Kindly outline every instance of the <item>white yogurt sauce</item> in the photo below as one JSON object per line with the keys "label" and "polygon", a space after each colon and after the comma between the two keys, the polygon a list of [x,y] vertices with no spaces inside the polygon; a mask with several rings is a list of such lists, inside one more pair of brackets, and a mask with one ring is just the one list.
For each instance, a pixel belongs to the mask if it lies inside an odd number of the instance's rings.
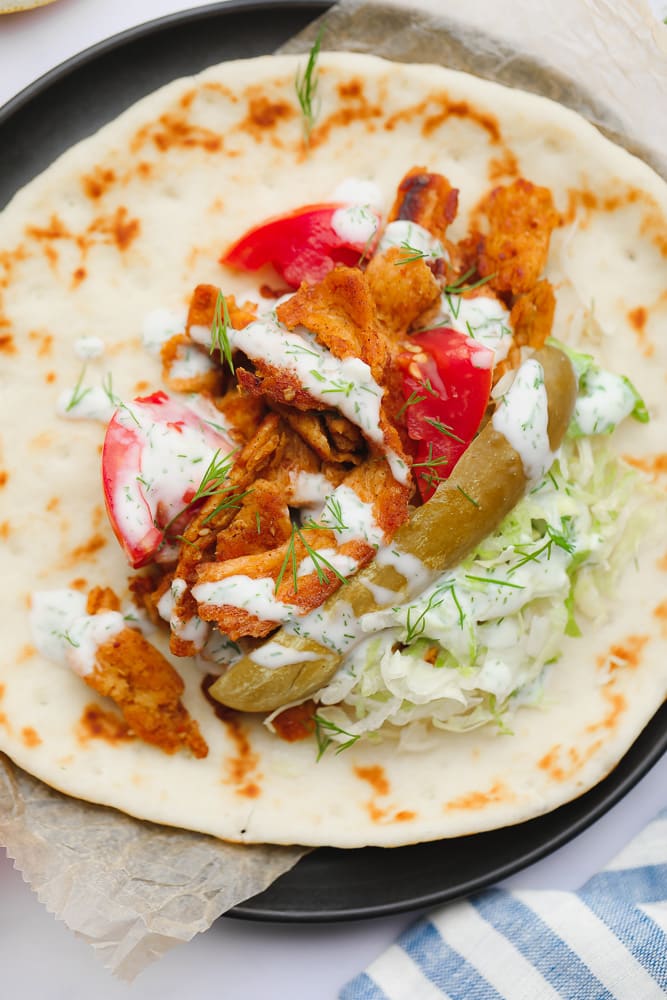
{"label": "white yogurt sauce", "polygon": [[291,490],[289,502],[291,506],[301,506],[312,507],[321,506],[331,493],[332,484],[322,473],[312,473],[301,471],[296,472],[292,470],[290,477]]}
{"label": "white yogurt sauce", "polygon": [[352,488],[342,484],[328,495],[319,519],[321,524],[330,524],[338,542],[342,543],[346,541],[361,539],[376,547],[381,544],[384,538],[384,532],[375,520],[373,504],[362,501]]}
{"label": "white yogurt sauce", "polygon": [[271,639],[249,654],[249,658],[260,666],[271,669],[314,660],[320,658],[316,652],[301,650],[284,646],[277,641]]}
{"label": "white yogurt sauce", "polygon": [[629,384],[623,377],[610,372],[595,368],[586,373],[583,392],[578,395],[575,405],[572,420],[580,434],[588,435],[608,433],[632,412],[636,404],[636,396]]}
{"label": "white yogurt sauce", "polygon": [[86,613],[87,595],[75,590],[65,588],[46,591],[39,591],[31,594],[30,628],[35,646],[45,658],[61,666],[68,666],[82,677],[94,670],[96,653],[98,647],[128,627],[132,627],[134,622],[120,612],[106,611],[92,616]]}
{"label": "white yogurt sauce", "polygon": [[104,341],[100,337],[91,335],[78,338],[74,344],[74,352],[79,359],[84,360],[93,360],[102,356],[105,349]]}
{"label": "white yogurt sauce", "polygon": [[159,357],[162,346],[176,334],[183,333],[187,319],[187,310],[178,311],[160,307],[153,310],[147,314],[143,322],[142,337],[142,345],[153,357]]}
{"label": "white yogurt sauce", "polygon": [[510,323],[510,314],[497,299],[486,296],[471,298],[460,296],[443,294],[441,312],[434,325],[444,324],[457,331],[468,335],[475,341],[494,351],[493,366],[505,359],[511,346],[513,333]]}
{"label": "white yogurt sauce", "polygon": [[169,366],[169,378],[186,380],[207,374],[217,368],[217,364],[210,355],[192,345],[180,344],[174,361]]}
{"label": "white yogurt sauce", "polygon": [[441,242],[426,229],[417,223],[407,220],[396,220],[387,225],[380,239],[377,252],[382,253],[393,247],[404,248],[406,258],[412,256],[407,246],[421,253],[431,260],[448,259],[448,255]]}
{"label": "white yogurt sauce", "polygon": [[115,411],[116,407],[105,390],[99,386],[83,388],[80,386],[65,390],[59,395],[56,405],[56,413],[62,418],[72,420],[90,420],[99,421],[106,424],[110,421]]}
{"label": "white yogurt sauce", "polygon": [[[368,439],[382,447],[395,479],[406,483],[409,473],[406,463],[390,449],[384,449],[384,435],[380,425],[380,407],[383,391],[373,377],[369,366],[360,359],[352,357],[339,359],[317,342],[314,334],[302,328],[290,332],[270,318],[262,318],[239,330],[228,327],[227,332],[232,349],[241,351],[252,360],[263,361],[275,367],[292,372],[303,388],[315,399],[335,408],[360,429]],[[192,338],[200,343],[210,347],[211,333],[208,328],[193,326],[190,331]]]}
{"label": "white yogurt sauce", "polygon": [[219,581],[206,582],[195,585],[192,589],[192,594],[198,603],[221,607],[226,605],[244,609],[264,621],[287,622],[298,612],[298,608],[277,599],[275,595],[275,581],[270,578],[254,579],[244,575],[235,575]]}
{"label": "white yogurt sauce", "polygon": [[548,408],[547,395],[542,366],[535,359],[529,359],[521,365],[509,390],[501,399],[493,416],[492,423],[495,430],[503,435],[521,458],[526,478],[530,484],[539,481],[550,467],[555,457],[550,447],[548,435]]}
{"label": "white yogurt sauce", "polygon": [[308,556],[299,563],[297,569],[297,577],[310,574],[318,570],[329,578],[336,575],[329,568],[328,563],[342,576],[348,577],[355,573],[358,567],[358,562],[350,556],[340,552],[333,548],[318,549],[316,558]]}
{"label": "white yogurt sauce", "polygon": [[314,641],[341,654],[345,653],[361,636],[360,620],[349,603],[345,601],[339,600],[327,611],[321,608],[316,609],[298,619],[294,618],[286,623],[286,631],[305,638],[310,638]]}
{"label": "white yogurt sauce", "polygon": [[93,672],[95,665],[96,654],[99,647],[123,631],[128,625],[119,611],[105,611],[94,615],[87,615],[77,618],[70,627],[67,634],[69,647],[66,651],[67,662],[74,672],[83,677]]}
{"label": "white yogurt sauce", "polygon": [[419,593],[434,580],[437,574],[427,566],[417,557],[410,553],[402,551],[395,545],[389,544],[378,551],[375,562],[381,567],[391,566],[408,581],[410,593]]}
{"label": "white yogurt sauce", "polygon": [[336,210],[333,215],[331,221],[332,228],[338,237],[346,243],[357,244],[363,246],[371,243],[378,229],[379,220],[376,214],[366,205],[353,204]]}

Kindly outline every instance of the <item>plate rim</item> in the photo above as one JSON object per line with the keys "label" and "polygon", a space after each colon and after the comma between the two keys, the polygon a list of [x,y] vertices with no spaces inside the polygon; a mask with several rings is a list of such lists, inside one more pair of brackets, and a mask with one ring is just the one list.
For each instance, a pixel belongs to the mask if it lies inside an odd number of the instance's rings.
{"label": "plate rim", "polygon": [[[489,868],[483,873],[429,892],[383,903],[349,905],[332,910],[320,907],[295,907],[288,909],[270,902],[270,893],[274,886],[306,873],[308,857],[316,852],[312,850],[294,867],[263,892],[233,907],[224,916],[245,920],[284,923],[337,922],[390,916],[432,906],[464,896],[498,882],[547,856],[579,835],[617,804],[651,769],[667,751],[667,701],[658,709],[612,771],[593,788],[555,809],[538,817],[500,829],[524,830],[532,824],[556,819],[570,808],[579,814],[572,819],[568,819],[549,836],[545,837],[510,860]],[[335,6],[333,0],[219,0],[213,3],[169,13],[122,30],[85,48],[61,61],[23,88],[0,107],[0,128],[69,75],[127,45],[165,30],[203,20],[270,11],[311,11],[315,18]],[[346,854],[383,850],[388,852],[417,851],[434,845],[492,837],[497,831],[492,831],[394,848],[324,849],[344,860]]]}

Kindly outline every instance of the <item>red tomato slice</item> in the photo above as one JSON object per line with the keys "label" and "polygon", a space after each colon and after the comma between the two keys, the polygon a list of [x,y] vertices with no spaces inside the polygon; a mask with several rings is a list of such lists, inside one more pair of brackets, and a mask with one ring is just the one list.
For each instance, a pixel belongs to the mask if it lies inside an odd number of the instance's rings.
{"label": "red tomato slice", "polygon": [[242,270],[254,271],[270,263],[291,287],[297,288],[302,281],[315,282],[320,280],[338,263],[350,266],[357,265],[362,254],[371,252],[373,246],[361,241],[350,241],[342,237],[333,226],[332,221],[335,211],[349,206],[342,204],[318,204],[305,206],[289,213],[271,219],[247,232],[222,255],[220,263]]}
{"label": "red tomato slice", "polygon": [[419,490],[424,502],[431,497],[441,479],[446,479],[476,434],[487,407],[491,388],[494,352],[470,337],[450,328],[442,327],[419,333],[410,338],[410,347],[414,349],[399,356],[399,363],[403,371],[404,414],[409,437],[416,442],[415,473]]}
{"label": "red tomato slice", "polygon": [[[233,451],[234,445],[195,410],[160,391],[149,396],[135,399],[129,406],[118,408],[107,428],[102,454],[102,472],[105,501],[111,525],[133,568],[144,566],[157,555],[165,539],[165,528],[188,506],[217,450],[223,456]],[[215,422],[217,411],[212,407],[211,416]]]}

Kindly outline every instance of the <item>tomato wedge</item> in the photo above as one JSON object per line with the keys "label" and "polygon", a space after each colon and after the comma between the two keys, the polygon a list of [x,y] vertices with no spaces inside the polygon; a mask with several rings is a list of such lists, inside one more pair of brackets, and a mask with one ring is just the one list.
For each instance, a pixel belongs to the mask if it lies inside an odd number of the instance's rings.
{"label": "tomato wedge", "polygon": [[[350,266],[357,265],[362,254],[371,252],[379,222],[379,215],[369,207],[336,203],[308,205],[286,214],[272,218],[247,232],[222,255],[220,263],[242,270],[254,271],[270,263],[291,287],[297,288],[302,281],[315,282],[320,280],[338,263]],[[350,213],[346,218],[345,209]]]}
{"label": "tomato wedge", "polygon": [[431,497],[440,481],[447,478],[478,431],[488,403],[491,389],[494,351],[470,337],[446,326],[418,333],[410,338],[410,349],[400,355],[398,361],[403,372],[402,389],[405,402],[402,409],[408,434],[415,443],[415,474],[419,491],[424,502]]}
{"label": "tomato wedge", "polygon": [[[174,521],[190,504],[205,473],[216,453],[225,456],[234,450],[232,442],[205,418],[208,414],[173,399],[160,390],[117,409],[107,428],[103,447],[102,468],[104,495],[110,523],[133,568],[140,568],[155,558],[164,544],[167,527],[175,528]],[[211,421],[221,417],[218,411],[211,406]]]}

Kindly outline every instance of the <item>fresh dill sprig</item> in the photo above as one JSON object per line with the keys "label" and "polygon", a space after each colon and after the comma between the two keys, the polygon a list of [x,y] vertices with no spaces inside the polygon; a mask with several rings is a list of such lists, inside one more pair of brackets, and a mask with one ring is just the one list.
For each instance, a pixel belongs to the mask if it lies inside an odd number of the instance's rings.
{"label": "fresh dill sprig", "polygon": [[217,492],[227,494],[221,502],[217,504],[213,511],[209,513],[203,521],[202,526],[206,525],[217,517],[223,510],[234,509],[240,509],[243,499],[254,491],[252,487],[239,492],[233,492],[233,486],[223,486]]}
{"label": "fresh dill sprig", "polygon": [[525,586],[506,580],[502,580],[491,577],[484,577],[466,573],[465,578],[469,580],[478,582],[485,583],[517,589],[525,589]]}
{"label": "fresh dill sprig", "polygon": [[[444,286],[443,293],[447,300],[451,312],[454,318],[458,318],[461,305],[461,297],[465,293],[477,289],[490,281],[496,276],[496,272],[480,279],[472,284],[466,285],[466,281],[475,273],[475,268],[472,267],[453,283]],[[450,296],[458,297],[458,301],[455,304]]]}
{"label": "fresh dill sprig", "polygon": [[453,432],[449,426],[434,418],[425,417],[424,422],[434,427],[439,433],[456,441],[462,444],[466,444],[464,440]]}
{"label": "fresh dill sprig", "polygon": [[328,748],[334,741],[331,737],[326,735],[326,732],[331,732],[348,737],[347,741],[339,745],[336,754],[338,754],[356,743],[360,738],[360,734],[352,734],[343,729],[333,722],[317,714],[312,717],[315,723],[315,732],[318,748],[318,752],[317,761],[319,761]]}
{"label": "fresh dill sprig", "polygon": [[444,286],[443,291],[446,295],[461,295],[466,292],[472,291],[482,286],[490,281],[496,276],[496,272],[484,277],[469,285],[466,285],[466,281],[476,272],[473,266],[452,284]]}
{"label": "fresh dill sprig", "polygon": [[395,266],[403,265],[414,261],[423,259],[431,256],[430,251],[424,251],[412,246],[407,240],[400,243],[400,249],[406,252],[407,256],[402,257],[394,262]]}
{"label": "fresh dill sprig", "polygon": [[232,355],[232,349],[229,337],[229,330],[232,328],[226,298],[219,289],[216,300],[213,323],[211,329],[211,342],[210,353],[217,349],[224,360],[226,360],[232,374],[234,374],[235,370]]}
{"label": "fresh dill sprig", "polygon": [[317,74],[317,63],[320,51],[324,29],[324,25],[322,25],[311,48],[304,73],[297,71],[295,82],[295,90],[302,114],[302,126],[305,146],[309,146],[312,132],[320,107],[320,103],[317,93],[319,80]]}
{"label": "fresh dill sprig", "polygon": [[525,552],[525,547],[516,547],[515,551],[523,557],[509,570],[509,574],[514,572],[531,561],[537,561],[542,554],[546,552],[546,558],[550,559],[553,546],[555,545],[571,556],[574,552],[574,547],[565,533],[556,531],[551,525],[547,524],[546,529],[547,538],[544,542],[531,552]]}
{"label": "fresh dill sprig", "polygon": [[76,406],[92,391],[90,387],[82,388],[82,384],[86,373],[86,365],[83,366],[76,384],[72,392],[70,400],[65,408],[65,412],[69,412]]}
{"label": "fresh dill sprig", "polygon": [[411,619],[411,612],[418,609],[414,606],[409,606],[406,621],[406,643],[411,643],[425,632],[425,619],[428,612],[440,606],[444,600],[444,590],[441,588],[431,594],[426,605],[413,621]]}
{"label": "fresh dill sprig", "polygon": [[112,406],[122,410],[130,416],[136,426],[141,427],[141,423],[132,409],[119,397],[113,392],[112,377],[112,373],[109,371],[102,381],[102,387],[104,392]]}
{"label": "fresh dill sprig", "polygon": [[426,400],[427,396],[419,394],[417,390],[413,390],[408,398],[404,403],[396,414],[397,418],[399,417],[410,407]]}
{"label": "fresh dill sprig", "polygon": [[[230,470],[235,452],[228,453],[224,458],[220,458],[219,448],[214,454],[194,494],[181,510],[176,513],[162,529],[165,540],[170,527],[197,502],[220,493],[226,492],[232,489],[225,481]],[[231,505],[229,496],[213,513],[207,516],[204,524],[211,520],[219,510]],[[235,494],[230,498],[237,501],[244,494]]]}
{"label": "fresh dill sprig", "polygon": [[189,506],[201,499],[206,498],[219,492],[223,488],[223,484],[227,477],[232,464],[232,457],[233,453],[229,453],[220,459],[220,448],[214,454],[206,469],[197,489],[189,502]]}
{"label": "fresh dill sprig", "polygon": [[431,468],[443,465],[449,464],[449,458],[446,456],[433,457],[433,443],[429,441],[428,450],[426,461],[413,463],[412,468]]}
{"label": "fresh dill sprig", "polygon": [[[327,572],[331,573],[343,584],[347,584],[348,580],[321,552],[311,546],[304,534],[303,529],[292,523],[291,534],[280,570],[276,579],[274,592],[277,593],[288,568],[291,564],[292,579],[294,592],[298,594],[298,564],[296,546],[297,538],[305,550],[306,557],[310,557],[320,584],[327,584],[331,582]],[[333,526],[316,524],[315,522],[305,523],[304,528],[325,528],[333,531]]]}

